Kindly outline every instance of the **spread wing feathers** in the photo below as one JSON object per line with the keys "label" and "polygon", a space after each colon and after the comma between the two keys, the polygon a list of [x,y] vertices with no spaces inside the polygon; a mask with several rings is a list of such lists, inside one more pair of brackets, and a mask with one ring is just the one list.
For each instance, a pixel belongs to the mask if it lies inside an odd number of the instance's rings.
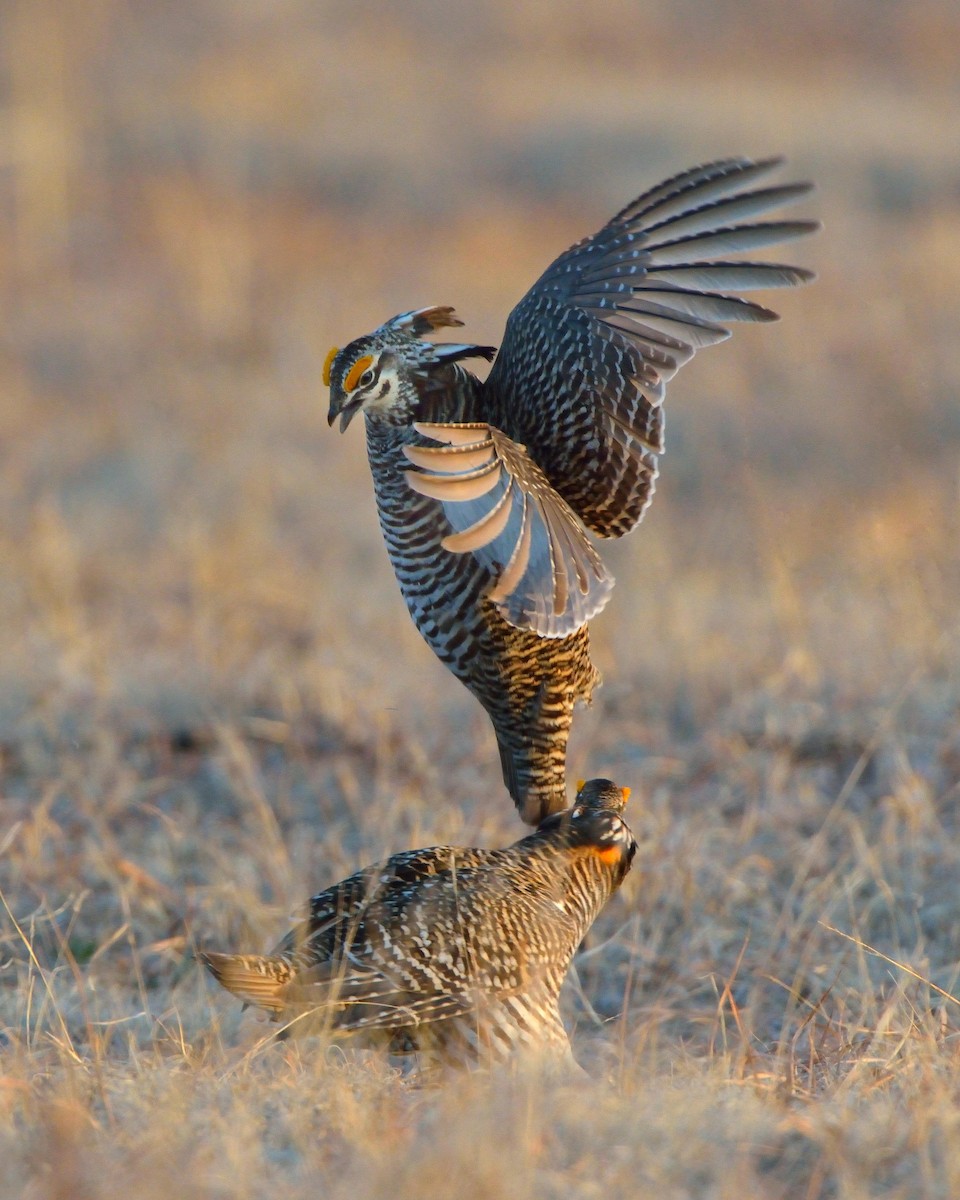
{"label": "spread wing feathers", "polygon": [[808,270],[775,263],[724,260],[726,255],[755,250],[810,233],[818,223],[801,220],[754,221],[754,217],[802,198],[811,188],[803,183],[754,188],[753,184],[781,164],[779,158],[755,162],[737,158],[709,164],[682,173],[642,195],[592,237],[585,239],[559,257],[511,312],[502,346],[487,383],[491,420],[509,436],[525,443],[530,457],[588,527],[601,536],[619,536],[637,524],[652,496],[663,442],[663,387],[697,349],[728,338],[730,322],[776,320],[772,310],[730,292],[797,285],[813,277]]}
{"label": "spread wing feathers", "polygon": [[507,622],[546,637],[564,637],[574,632],[605,605],[613,584],[579,519],[527,453],[526,448],[487,424],[415,423],[416,431],[442,445],[404,447],[404,454],[418,470],[405,473],[411,489],[442,502],[445,514],[454,532],[443,539],[443,548],[457,554],[472,553],[490,573],[494,582],[488,595]]}

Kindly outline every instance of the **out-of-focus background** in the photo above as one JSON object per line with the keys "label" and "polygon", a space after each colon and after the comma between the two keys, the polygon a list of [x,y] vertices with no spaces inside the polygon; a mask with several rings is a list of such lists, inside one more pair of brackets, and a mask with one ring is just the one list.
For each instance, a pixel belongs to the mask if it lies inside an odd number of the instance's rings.
{"label": "out-of-focus background", "polygon": [[[108,1196],[129,1175],[140,1195],[313,1194],[318,1174],[336,1169],[345,1194],[449,1194],[466,1156],[488,1195],[593,1194],[590,1187],[687,1187],[708,1195],[956,1194],[960,1159],[930,1147],[955,1135],[960,791],[960,11],[952,0],[805,0],[797,5],[679,1],[345,3],[335,0],[8,0],[0,12],[0,971],[0,1103],[16,1116],[4,1152],[13,1194]],[[508,311],[552,258],[645,188],[696,161],[776,152],[819,189],[801,211],[825,221],[822,234],[776,253],[819,271],[815,286],[769,296],[784,318],[701,354],[671,385],[659,494],[638,533],[604,549],[619,583],[594,630],[595,657],[607,681],[574,733],[571,774],[607,774],[633,786],[644,857],[587,946],[569,999],[582,1056],[597,1079],[587,1135],[560,1092],[537,1099],[412,1099],[382,1067],[264,1051],[226,1067],[249,1032],[191,962],[194,940],[256,950],[277,936],[293,903],[363,862],[425,841],[507,842],[519,834],[484,714],[423,645],[406,615],[381,544],[360,430],[328,431],[320,375],[325,353],[405,308],[453,303],[473,341],[497,343]],[[503,1156],[476,1157],[477,1140],[511,1145]]]}

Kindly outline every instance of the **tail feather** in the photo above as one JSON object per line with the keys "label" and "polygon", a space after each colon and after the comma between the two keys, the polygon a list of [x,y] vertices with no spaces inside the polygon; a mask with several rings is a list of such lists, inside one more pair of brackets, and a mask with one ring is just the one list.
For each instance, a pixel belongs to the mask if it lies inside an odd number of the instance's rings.
{"label": "tail feather", "polygon": [[518,746],[505,739],[501,739],[498,732],[498,745],[504,782],[524,822],[535,827],[550,813],[562,811],[569,806],[565,782],[565,772],[562,756],[558,761],[556,756],[543,756],[535,749],[525,746]]}
{"label": "tail feather", "polygon": [[245,1002],[272,1013],[280,1013],[285,1008],[282,993],[291,976],[291,969],[283,959],[258,956],[234,955],[201,950],[197,956],[220,985]]}
{"label": "tail feather", "polygon": [[532,670],[542,676],[539,686],[524,695],[524,685],[529,677],[521,670],[519,684],[510,698],[510,710],[488,706],[496,734],[504,782],[524,822],[536,827],[547,815],[569,808],[566,780],[566,753],[574,706],[578,702],[589,704],[595,687],[600,684],[600,675],[589,659],[587,629],[583,628],[570,638],[547,643],[545,638],[536,646]]}

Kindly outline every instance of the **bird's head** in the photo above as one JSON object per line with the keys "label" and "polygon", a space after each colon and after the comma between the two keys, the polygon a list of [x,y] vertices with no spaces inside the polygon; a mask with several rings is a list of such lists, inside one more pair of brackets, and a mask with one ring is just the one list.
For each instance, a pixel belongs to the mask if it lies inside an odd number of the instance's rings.
{"label": "bird's head", "polygon": [[342,433],[356,414],[361,411],[384,424],[405,425],[418,418],[421,403],[433,393],[443,391],[451,386],[450,366],[462,359],[474,357],[492,358],[496,352],[494,347],[460,344],[436,344],[423,340],[424,335],[442,327],[458,327],[463,324],[449,307],[431,307],[402,314],[391,319],[372,333],[356,339],[342,349],[335,347],[328,352],[323,371],[324,384],[330,387],[329,425],[339,416]]}
{"label": "bird's head", "polygon": [[577,790],[573,805],[574,811],[581,808],[585,812],[610,812],[621,815],[631,794],[631,788],[621,786],[608,779],[597,778],[587,781],[577,780]]}
{"label": "bird's head", "polygon": [[603,864],[615,870],[618,882],[628,872],[637,848],[637,843],[622,814],[630,794],[630,788],[620,786],[607,779],[596,779],[588,781],[579,781],[577,793],[572,808],[548,816],[540,825],[538,833],[549,833],[555,830],[569,848],[594,856]]}

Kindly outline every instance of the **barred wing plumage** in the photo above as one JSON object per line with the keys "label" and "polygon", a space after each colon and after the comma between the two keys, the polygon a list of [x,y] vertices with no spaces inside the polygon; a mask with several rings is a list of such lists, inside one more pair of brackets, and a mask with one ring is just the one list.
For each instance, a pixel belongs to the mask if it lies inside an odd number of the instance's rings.
{"label": "barred wing plumage", "polygon": [[532,824],[567,805],[565,759],[575,703],[589,702],[600,679],[589,651],[589,620],[604,606],[613,584],[589,537],[617,537],[635,527],[652,497],[664,441],[663,393],[673,375],[700,348],[727,338],[734,321],[771,321],[777,314],[739,293],[804,283],[813,273],[776,262],[754,261],[752,252],[814,231],[816,221],[783,219],[774,212],[806,195],[808,184],[769,185],[766,178],[782,161],[732,158],[684,171],[640,196],[596,233],[559,256],[512,311],[490,375],[483,381],[463,364],[493,355],[492,347],[422,340],[435,331],[461,325],[451,307],[437,306],[406,312],[328,356],[324,374],[330,385],[329,423],[339,418],[342,430],[362,411],[380,521],[393,567],[411,615],[430,647],[483,705],[496,731],[504,780],[524,819]]}
{"label": "barred wing plumage", "polygon": [[663,443],[663,403],[665,384],[698,348],[728,338],[730,321],[774,321],[777,313],[727,291],[796,285],[813,277],[811,271],[775,263],[713,260],[714,256],[752,250],[813,232],[818,222],[801,220],[752,221],[755,216],[799,199],[811,189],[804,183],[753,190],[752,183],[782,164],[778,158],[757,162],[737,157],[685,171],[636,199],[596,234],[571,247],[553,263],[511,312],[501,348],[485,387],[491,402],[491,418],[507,436],[522,443],[551,484],[595,535],[619,536],[638,523],[652,497]]}
{"label": "barred wing plumage", "polygon": [[488,597],[511,625],[535,629],[543,637],[562,637],[571,634],[603,607],[614,582],[588,538],[581,522],[522,446],[491,426],[479,423],[461,424],[415,423],[418,433],[445,445],[403,447],[406,458],[420,470],[405,473],[409,485],[419,493],[440,500],[454,532],[443,539],[442,546],[452,553],[472,553],[491,572],[494,583]]}

